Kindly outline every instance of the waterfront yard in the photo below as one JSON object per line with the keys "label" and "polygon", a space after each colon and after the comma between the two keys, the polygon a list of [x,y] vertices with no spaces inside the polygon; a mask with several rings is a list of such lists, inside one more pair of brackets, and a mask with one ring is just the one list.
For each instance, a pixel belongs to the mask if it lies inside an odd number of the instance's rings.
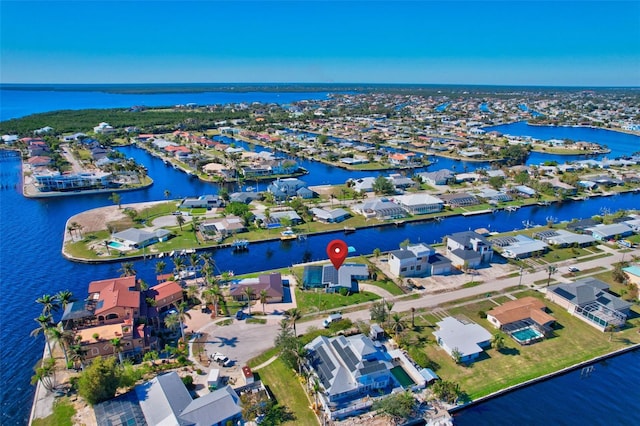
{"label": "waterfront yard", "polygon": [[293,370],[289,369],[280,359],[276,359],[275,361],[257,371],[261,379],[274,395],[278,403],[286,407],[293,414],[294,419],[284,423],[284,425],[311,425],[318,424],[318,420],[316,416],[309,407],[311,404],[303,387],[304,386],[298,379]]}
{"label": "waterfront yard", "polygon": [[295,291],[298,309],[304,314],[321,311],[334,310],[339,310],[345,307],[362,303],[374,301],[380,298],[378,295],[367,292],[361,292],[348,295],[343,295],[339,293],[326,293],[323,289],[309,290],[301,290],[296,287]]}
{"label": "waterfront yard", "polygon": [[[411,332],[407,338],[414,342],[429,341],[421,349],[431,362],[437,373],[443,379],[459,383],[461,388],[473,400],[505,388],[570,366],[636,343],[640,343],[640,335],[637,330],[640,325],[640,309],[636,304],[630,323],[633,326],[617,333],[603,333],[572,316],[564,309],[548,301],[544,300],[551,313],[557,320],[558,325],[554,331],[554,337],[528,346],[521,346],[505,334],[505,348],[501,350],[489,349],[479,360],[468,366],[457,365],[451,357],[435,343],[432,333],[436,328],[435,324],[442,315],[416,314],[416,325],[419,332]],[[497,330],[485,319],[481,318],[481,312],[486,312],[497,305],[489,300],[481,300],[475,303],[459,307],[446,308],[446,315],[463,315],[478,323],[493,334]],[[532,296],[543,298],[542,294],[532,291],[519,293],[517,297]]]}

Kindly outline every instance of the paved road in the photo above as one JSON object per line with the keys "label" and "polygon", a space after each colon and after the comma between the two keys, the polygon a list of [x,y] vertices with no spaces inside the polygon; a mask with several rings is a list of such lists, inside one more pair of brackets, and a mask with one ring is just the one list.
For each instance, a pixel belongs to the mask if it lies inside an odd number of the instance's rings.
{"label": "paved road", "polygon": [[[279,324],[283,317],[279,315],[269,315],[267,324],[248,324],[244,321],[234,320],[233,324],[226,326],[219,326],[213,323],[209,323],[197,331],[209,333],[210,339],[206,347],[209,354],[216,352],[222,352],[235,362],[235,366],[222,372],[225,376],[239,376],[239,370],[250,359],[262,353],[272,347],[279,328]],[[520,276],[510,278],[498,279],[469,288],[465,288],[438,294],[431,294],[425,293],[418,299],[401,300],[393,299],[394,305],[393,310],[399,312],[408,312],[412,308],[434,308],[442,304],[469,297],[498,292],[510,287],[518,286],[520,282]],[[581,262],[577,264],[572,260],[555,264],[559,268],[551,280],[563,281],[570,281],[560,276],[568,272],[567,267],[576,264],[582,270],[601,267],[612,270],[612,264],[624,260],[630,260],[633,255],[640,255],[640,250],[635,250],[623,254],[613,249],[604,246],[603,250],[612,254],[612,256]],[[523,274],[521,285],[529,287],[537,281],[543,281],[549,277],[546,268],[535,272]],[[313,327],[322,328],[322,318],[297,323],[297,330],[300,335]],[[343,314],[352,320],[369,320],[369,311],[367,307],[357,311]],[[534,286],[544,292],[545,284]]]}

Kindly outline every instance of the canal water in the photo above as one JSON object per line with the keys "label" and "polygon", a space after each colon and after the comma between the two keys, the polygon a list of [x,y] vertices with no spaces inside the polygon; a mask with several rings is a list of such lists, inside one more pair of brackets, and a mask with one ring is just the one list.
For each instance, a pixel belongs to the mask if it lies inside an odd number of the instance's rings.
{"label": "canal water", "polygon": [[[43,294],[69,289],[78,297],[85,297],[88,283],[93,280],[119,276],[120,264],[85,265],[64,260],[60,252],[65,222],[71,216],[89,209],[111,205],[108,194],[34,200],[24,198],[21,193],[20,163],[18,158],[1,158],[0,163],[0,293],[0,334],[4,337],[0,349],[0,381],[3,385],[0,391],[0,425],[26,424],[33,396],[33,388],[29,383],[33,367],[41,356],[44,344],[42,336],[36,339],[30,337],[29,332],[37,326],[33,319],[39,315],[39,308],[33,301]],[[610,210],[636,208],[640,205],[640,194],[624,194],[607,198],[593,198],[584,203],[567,202],[546,207],[523,208],[515,212],[502,212],[478,216],[449,218],[439,222],[428,222],[360,230],[350,235],[339,235],[360,254],[369,254],[376,248],[386,251],[398,248],[400,242],[408,238],[414,242],[438,243],[448,233],[484,227],[494,231],[506,231],[524,227],[523,223],[544,224],[549,216],[561,221],[601,213],[605,208]],[[324,259],[326,244],[337,235],[327,234],[288,243],[278,241],[251,245],[248,252],[235,254],[228,250],[212,250],[219,271],[231,270],[238,274],[289,266],[302,261]],[[150,188],[122,194],[122,204],[164,199],[164,191],[169,190],[173,198],[218,192],[218,186],[192,179],[136,147],[124,147],[122,151],[146,166],[155,183]],[[362,176],[361,172],[350,172],[303,159],[302,165],[311,172],[303,179],[314,185],[344,182],[349,177]],[[29,101],[39,106],[37,93],[42,94],[48,109],[72,108],[98,105],[57,103],[47,99],[49,92],[29,92]],[[155,260],[135,261],[135,268],[145,281],[153,284]],[[637,373],[615,378],[608,389],[613,393],[621,386],[625,388],[637,383]],[[520,408],[518,414],[534,419],[537,411]],[[177,102],[167,102],[163,104],[184,103],[193,98],[189,95]],[[448,159],[430,166],[429,170],[439,169]],[[3,91],[2,110],[9,108]],[[150,105],[148,96],[135,103]],[[109,105],[103,97],[101,107],[122,105]],[[68,94],[72,98],[76,96],[85,99],[83,94]],[[271,101],[284,94],[272,94]],[[572,399],[565,399],[565,404],[572,404]],[[230,102],[231,97],[220,100]]]}

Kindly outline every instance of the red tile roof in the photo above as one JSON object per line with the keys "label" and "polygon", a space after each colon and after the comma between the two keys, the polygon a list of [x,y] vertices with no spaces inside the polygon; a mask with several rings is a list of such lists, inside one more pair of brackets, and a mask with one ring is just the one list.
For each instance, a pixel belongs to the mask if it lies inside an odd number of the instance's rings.
{"label": "red tile roof", "polygon": [[136,286],[136,276],[127,276],[118,278],[94,281],[89,284],[89,290],[90,298],[97,301],[103,301],[96,306],[95,314],[98,315],[115,307],[119,307],[140,308],[140,293]]}
{"label": "red tile roof", "polygon": [[150,288],[154,291],[154,300],[161,300],[168,297],[178,294],[182,297],[182,293],[183,289],[177,282],[173,281],[167,281]]}

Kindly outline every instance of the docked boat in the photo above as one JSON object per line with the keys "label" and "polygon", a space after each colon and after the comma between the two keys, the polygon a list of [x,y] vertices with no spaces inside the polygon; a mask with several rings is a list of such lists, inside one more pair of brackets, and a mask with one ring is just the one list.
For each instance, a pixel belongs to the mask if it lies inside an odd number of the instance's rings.
{"label": "docked boat", "polygon": [[505,210],[510,212],[514,212],[518,210],[521,207],[517,206],[509,206],[505,207]]}
{"label": "docked boat", "polygon": [[285,241],[289,240],[293,240],[297,239],[297,236],[293,230],[290,229],[292,228],[287,228],[286,230],[281,232],[280,236],[280,240]]}
{"label": "docked boat", "polygon": [[349,227],[345,226],[343,229],[345,234],[349,234],[355,232],[356,230],[356,228],[354,227]]}
{"label": "docked boat", "polygon": [[242,240],[236,239],[231,243],[231,247],[233,251],[241,251],[248,250],[249,241],[247,240]]}

